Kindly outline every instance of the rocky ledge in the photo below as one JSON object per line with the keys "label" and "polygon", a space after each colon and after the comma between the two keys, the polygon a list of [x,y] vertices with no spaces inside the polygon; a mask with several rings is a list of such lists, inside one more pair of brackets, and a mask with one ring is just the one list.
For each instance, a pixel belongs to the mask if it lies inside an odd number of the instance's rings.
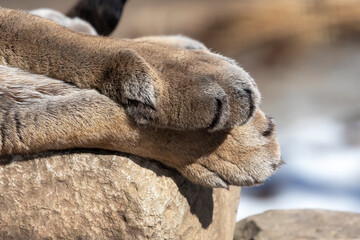
{"label": "rocky ledge", "polygon": [[49,152],[34,156],[22,157],[16,156],[12,157],[11,162],[0,165],[0,239],[193,239],[232,239],[235,225],[235,219],[240,193],[240,188],[231,187],[230,190],[205,188],[188,181],[173,169],[169,169],[156,162],[136,157],[112,152],[96,151],[72,151],[70,152]]}
{"label": "rocky ledge", "polygon": [[355,213],[318,210],[276,210],[274,211],[270,211],[249,217],[237,223],[235,233],[234,240],[319,240],[360,239],[360,214]]}

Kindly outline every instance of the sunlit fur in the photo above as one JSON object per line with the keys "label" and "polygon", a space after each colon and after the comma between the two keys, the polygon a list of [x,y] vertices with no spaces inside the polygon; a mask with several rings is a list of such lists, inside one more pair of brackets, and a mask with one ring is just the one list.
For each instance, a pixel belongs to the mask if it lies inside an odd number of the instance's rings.
{"label": "sunlit fur", "polygon": [[[233,61],[204,49],[198,50],[199,42],[189,47],[191,41],[183,37],[143,39],[131,40],[118,40],[77,34],[46,20],[15,11],[0,9],[0,19],[4,24],[0,26],[0,80],[0,155],[26,154],[49,150],[76,148],[99,148],[119,151],[157,160],[180,171],[186,177],[199,184],[214,187],[226,187],[230,184],[243,186],[261,183],[276,170],[281,163],[279,146],[277,141],[273,122],[257,108],[260,97],[255,84],[248,74]],[[45,45],[40,47],[32,43],[41,40]],[[215,106],[214,99],[221,101],[220,109]],[[216,124],[209,129],[215,118],[218,118]],[[133,97],[138,103],[128,102]],[[104,76],[104,71],[109,70],[113,71]],[[23,36],[31,32],[32,38]],[[32,73],[17,69],[12,67],[22,68]],[[47,75],[49,77],[33,74],[35,73]],[[8,31],[11,27],[15,31]]]}

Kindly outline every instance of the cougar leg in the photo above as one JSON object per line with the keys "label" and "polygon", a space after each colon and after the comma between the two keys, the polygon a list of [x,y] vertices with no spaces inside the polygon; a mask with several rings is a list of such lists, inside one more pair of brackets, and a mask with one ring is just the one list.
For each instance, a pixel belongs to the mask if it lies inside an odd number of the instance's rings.
{"label": "cougar leg", "polygon": [[141,65],[141,57],[137,55],[128,48],[125,40],[116,40],[102,37],[76,33],[57,24],[51,21],[19,11],[2,8],[0,8],[0,64],[19,68],[35,74],[41,74],[67,82],[72,83],[81,88],[93,88],[105,91],[102,87],[105,78],[112,77],[116,78],[118,85],[121,85],[121,80],[132,74],[132,68],[135,72],[140,71],[146,72]]}
{"label": "cougar leg", "polygon": [[276,138],[273,122],[258,110],[252,122],[229,131],[219,131],[210,133],[205,130],[181,131],[140,126],[129,119],[124,109],[109,98],[94,90],[80,89],[58,80],[50,79],[44,76],[30,74],[21,70],[8,67],[0,66],[0,159],[7,155],[37,153],[42,151],[78,148],[98,148],[119,151],[157,160],[168,166],[175,168],[191,180],[202,185],[217,187],[225,187],[229,184],[242,185],[257,184],[263,181],[281,164],[280,153]]}

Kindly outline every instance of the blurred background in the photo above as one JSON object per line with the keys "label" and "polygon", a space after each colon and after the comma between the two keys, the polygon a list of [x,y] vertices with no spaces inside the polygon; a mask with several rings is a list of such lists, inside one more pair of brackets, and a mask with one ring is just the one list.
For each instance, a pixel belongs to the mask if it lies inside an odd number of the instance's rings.
{"label": "blurred background", "polygon": [[[131,38],[149,35],[183,34],[201,41],[214,51],[233,58],[251,74],[258,84],[263,97],[262,109],[276,120],[284,160],[288,163],[262,186],[243,189],[238,213],[237,220],[269,209],[306,208],[316,208],[360,212],[360,1],[355,0],[205,0],[128,0],[122,19],[112,37]],[[0,0],[0,6],[28,10],[45,7],[65,12],[78,0],[50,1],[46,0]]]}

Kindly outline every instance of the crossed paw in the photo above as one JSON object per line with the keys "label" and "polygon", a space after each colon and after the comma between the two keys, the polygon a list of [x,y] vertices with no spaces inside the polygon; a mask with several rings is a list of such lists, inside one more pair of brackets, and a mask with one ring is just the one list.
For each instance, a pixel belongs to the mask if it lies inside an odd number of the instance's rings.
{"label": "crossed paw", "polygon": [[[261,183],[281,165],[280,151],[273,122],[258,109],[260,94],[252,78],[232,60],[211,52],[201,43],[182,37],[154,37],[131,40],[121,40],[76,34],[49,22],[20,12],[1,9],[0,16],[4,21],[2,29],[6,34],[1,35],[2,47],[7,51],[0,51],[4,64],[30,71],[37,74],[42,74],[75,84],[81,88],[95,88],[112,99],[100,95],[94,98],[102,98],[103,108],[112,107],[111,113],[97,116],[105,123],[123,127],[112,127],[100,129],[104,134],[94,134],[90,140],[96,142],[89,146],[128,152],[139,156],[152,158],[177,169],[191,180],[203,185],[215,187],[225,187],[230,184],[242,186]],[[43,44],[34,44],[34,39],[26,33],[32,30],[41,33],[35,36],[36,41]],[[119,114],[120,118],[112,118],[114,113],[125,110],[127,114]],[[93,112],[92,106],[85,106],[85,112]],[[81,147],[89,141],[80,141],[76,146]],[[43,58],[42,52],[47,53],[52,58]],[[135,127],[132,121],[128,121],[127,116],[138,123]],[[120,104],[125,108],[118,108],[112,100]],[[54,59],[62,64],[53,64]],[[51,145],[43,150],[51,150]],[[66,143],[64,147],[74,147]],[[80,138],[86,137],[81,133]]]}
{"label": "crossed paw", "polygon": [[[149,37],[136,40],[131,52],[126,53],[138,59],[132,64],[143,68],[135,70],[133,75],[128,75],[127,84],[121,93],[123,104],[127,112],[136,122],[153,126],[164,129],[158,131],[156,136],[160,135],[161,147],[152,146],[148,149],[156,149],[150,154],[167,165],[175,168],[188,178],[199,184],[212,187],[226,187],[230,185],[246,186],[260,184],[275,171],[282,163],[273,120],[262,113],[258,108],[260,100],[260,95],[256,85],[251,77],[232,60],[211,52],[200,43],[184,37]],[[130,57],[126,68],[131,65]]]}
{"label": "crossed paw", "polygon": [[189,138],[187,142],[198,148],[194,151],[198,153],[197,157],[178,168],[181,173],[193,181],[202,185],[213,187],[222,187],[226,188],[230,185],[245,186],[258,185],[262,183],[278,169],[283,163],[281,158],[279,145],[276,138],[275,127],[272,119],[263,114],[261,111],[256,111],[255,115],[249,123],[226,132],[219,131],[206,136],[202,139],[197,138],[197,143]]}
{"label": "crossed paw", "polygon": [[128,115],[141,124],[146,124],[156,127],[182,130],[197,129],[207,129],[211,131],[231,128],[247,123],[254,113],[260,101],[260,94],[254,81],[235,61],[211,52],[198,42],[184,37],[174,36],[176,37],[155,37],[143,38],[127,42],[127,48],[119,53],[119,60],[112,63],[109,71],[109,75],[104,78],[103,91],[120,102],[126,108]]}

